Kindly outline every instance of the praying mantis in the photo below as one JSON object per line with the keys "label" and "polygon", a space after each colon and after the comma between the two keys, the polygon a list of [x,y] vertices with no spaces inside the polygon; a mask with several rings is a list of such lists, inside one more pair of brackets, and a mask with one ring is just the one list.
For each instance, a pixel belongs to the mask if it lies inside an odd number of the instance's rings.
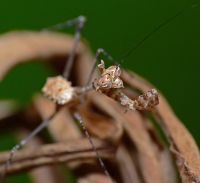
{"label": "praying mantis", "polygon": [[[121,66],[115,62],[109,54],[103,49],[98,49],[96,53],[91,71],[88,75],[88,79],[84,86],[73,86],[69,78],[73,65],[75,59],[75,55],[79,45],[81,37],[81,33],[85,23],[86,19],[83,15],[72,20],[67,21],[63,24],[59,24],[48,29],[44,29],[43,31],[55,30],[62,29],[64,25],[64,27],[75,26],[76,30],[74,38],[74,42],[65,66],[62,75],[55,76],[47,78],[47,80],[42,89],[43,94],[46,97],[56,105],[56,109],[54,113],[52,113],[50,117],[45,120],[37,127],[26,137],[20,141],[20,143],[14,146],[10,152],[10,156],[6,162],[2,176],[2,182],[6,175],[6,173],[11,165],[17,151],[22,148],[27,144],[43,129],[48,126],[52,119],[56,117],[57,113],[64,107],[68,106],[71,102],[78,101],[80,104],[85,102],[85,95],[91,91],[94,91],[111,99],[115,101],[121,105],[122,110],[128,111],[129,110],[150,111],[159,104],[159,100],[158,93],[156,89],[152,89],[143,94],[140,95],[133,99],[126,94],[126,92],[123,92],[126,88],[121,77]],[[105,174],[111,182],[116,182],[109,172],[108,168],[107,168],[97,150],[95,144],[92,139],[90,134],[85,126],[84,121],[80,113],[75,110],[72,110],[72,114],[75,120],[78,121],[84,132],[92,148],[96,154],[96,156]],[[101,54],[105,55],[109,61],[110,60],[114,64],[107,68],[105,67],[105,63],[102,59],[98,66],[97,63]],[[97,68],[100,74],[94,78],[93,76],[94,70]],[[147,35],[141,43],[147,39],[149,35]]]}

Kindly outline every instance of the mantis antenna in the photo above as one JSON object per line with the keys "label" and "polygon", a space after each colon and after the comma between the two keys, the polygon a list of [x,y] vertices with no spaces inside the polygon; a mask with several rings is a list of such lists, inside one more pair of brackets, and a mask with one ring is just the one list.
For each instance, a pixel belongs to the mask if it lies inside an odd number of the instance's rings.
{"label": "mantis antenna", "polygon": [[120,63],[122,63],[124,59],[131,55],[132,54],[134,54],[137,49],[147,40],[156,33],[164,27],[168,25],[172,22],[178,17],[182,15],[182,14],[186,12],[185,11],[189,9],[198,7],[199,5],[199,3],[194,3],[188,7],[186,4],[180,11],[179,11],[174,15],[173,15],[170,17],[165,21],[161,23],[157,26],[150,32],[145,35],[138,43],[134,44],[121,56],[116,60],[121,60]]}

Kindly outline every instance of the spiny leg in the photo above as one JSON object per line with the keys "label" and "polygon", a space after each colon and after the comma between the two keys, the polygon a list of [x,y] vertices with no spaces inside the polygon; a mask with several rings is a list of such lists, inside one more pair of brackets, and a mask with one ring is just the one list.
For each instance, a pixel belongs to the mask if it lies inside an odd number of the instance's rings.
{"label": "spiny leg", "polygon": [[46,127],[49,123],[55,116],[57,112],[57,109],[49,118],[45,120],[30,133],[27,137],[20,141],[20,143],[16,145],[11,149],[9,157],[4,166],[4,168],[3,172],[0,176],[0,182],[3,182],[5,178],[6,174],[13,159],[15,154],[18,150],[22,148],[33,138]]}
{"label": "spiny leg", "polygon": [[85,21],[85,17],[83,16],[79,16],[73,19],[68,20],[64,22],[56,24],[52,26],[47,27],[42,29],[42,31],[57,31],[65,29],[70,27],[75,26],[80,24],[80,19],[84,19]]}
{"label": "spiny leg", "polygon": [[76,112],[75,114],[74,112],[74,116],[76,120],[80,123],[81,127],[83,130],[94,151],[96,154],[98,160],[101,166],[102,167],[105,174],[110,180],[112,183],[116,183],[111,176],[106,167],[101,157],[100,156],[98,151],[94,143],[93,142],[91,137],[88,131],[80,114],[81,113]]}
{"label": "spiny leg", "polygon": [[[116,183],[112,178],[105,165],[101,157],[100,156],[96,147],[92,140],[92,139],[87,129],[81,116],[77,111],[74,115],[75,119],[80,123],[81,127],[85,134],[87,138],[93,149],[93,150],[96,154],[98,160],[105,174],[109,179],[111,182],[112,183]],[[96,65],[98,61],[100,55],[102,54],[107,57],[110,61],[114,62],[114,60],[104,49],[100,48],[96,50],[96,53],[95,58],[92,69],[90,72],[88,79],[85,86],[90,86],[90,83],[96,67]],[[80,99],[83,103],[84,97],[85,92],[83,92]]]}
{"label": "spiny leg", "polygon": [[71,52],[66,63],[64,70],[63,75],[65,79],[68,79],[73,63],[75,55],[76,50],[80,41],[82,29],[84,28],[84,25],[86,21],[86,18],[84,16],[80,16],[76,18],[71,20],[65,21],[67,22],[60,23],[50,27],[42,29],[42,31],[51,31],[62,30],[66,28],[73,27],[71,26],[76,26],[75,36],[74,40],[75,38],[74,44],[72,48]]}
{"label": "spiny leg", "polygon": [[74,24],[77,24],[74,41],[74,44],[68,59],[66,64],[64,70],[63,74],[64,78],[68,79],[70,74],[71,69],[73,64],[74,59],[76,50],[80,41],[82,29],[83,29],[86,19],[84,16],[82,16],[78,17],[78,18],[74,20]]}

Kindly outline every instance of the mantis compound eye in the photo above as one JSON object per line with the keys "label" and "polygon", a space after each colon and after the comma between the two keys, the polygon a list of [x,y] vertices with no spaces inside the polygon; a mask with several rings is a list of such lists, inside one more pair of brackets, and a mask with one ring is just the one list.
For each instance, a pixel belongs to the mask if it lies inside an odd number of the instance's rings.
{"label": "mantis compound eye", "polygon": [[55,77],[49,77],[46,82],[43,88],[42,87],[42,91],[46,97],[58,104],[63,105],[70,101],[73,98],[74,94],[74,89],[71,85],[71,82],[68,81],[61,76],[57,76]]}

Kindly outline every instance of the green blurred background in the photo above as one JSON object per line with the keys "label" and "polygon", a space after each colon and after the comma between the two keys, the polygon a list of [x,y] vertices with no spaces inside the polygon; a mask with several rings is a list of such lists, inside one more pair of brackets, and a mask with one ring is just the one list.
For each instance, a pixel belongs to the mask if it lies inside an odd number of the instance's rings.
{"label": "green blurred background", "polygon": [[[199,108],[200,100],[199,96],[200,92],[200,72],[199,74],[200,62],[200,6],[194,1],[172,0],[163,1],[159,0],[125,0],[121,1],[113,0],[103,0],[99,1],[91,0],[75,0],[71,1],[63,0],[59,0],[55,1],[51,0],[1,0],[0,5],[0,31],[2,34],[8,31],[25,29],[26,30],[36,30],[56,24],[80,15],[85,15],[88,21],[85,27],[83,37],[87,39],[93,51],[100,47],[104,48],[116,58],[120,57],[132,46],[138,43],[147,34],[153,30],[160,24],[187,7],[184,12],[149,38],[132,54],[125,58],[122,66],[128,69],[133,70],[146,78],[160,89],[167,98],[176,113],[193,135],[200,146],[200,135]],[[0,98],[10,98],[17,99],[20,104],[26,104],[30,99],[33,93],[39,90],[49,72],[42,64],[29,64],[24,66],[20,66],[10,73],[8,77],[0,84]],[[1,149],[10,148],[10,144],[14,144],[14,140],[7,140],[5,134],[1,134]],[[16,182],[16,179],[10,180],[10,182]],[[33,82],[28,85],[30,78]],[[22,93],[25,84],[27,87]]]}

